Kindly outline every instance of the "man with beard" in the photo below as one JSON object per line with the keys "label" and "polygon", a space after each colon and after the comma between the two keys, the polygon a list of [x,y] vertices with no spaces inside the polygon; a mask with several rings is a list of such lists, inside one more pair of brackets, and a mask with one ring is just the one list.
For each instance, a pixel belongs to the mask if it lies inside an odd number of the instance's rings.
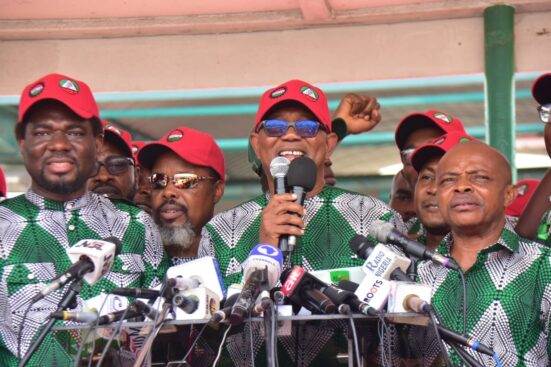
{"label": "man with beard", "polygon": [[158,226],[164,246],[174,265],[186,262],[197,257],[197,253],[203,227],[213,216],[215,204],[222,198],[225,186],[225,163],[223,153],[212,137],[208,134],[185,127],[180,127],[170,132],[156,142],[146,144],[139,152],[138,158],[142,166],[150,170],[151,200],[153,218]]}
{"label": "man with beard", "polygon": [[102,121],[103,131],[103,141],[97,157],[97,172],[92,176],[88,182],[88,189],[96,194],[103,195],[112,199],[124,199],[132,201],[136,192],[137,188],[136,172],[135,163],[132,152],[132,142],[130,134],[108,121]]}
{"label": "man with beard", "polygon": [[[548,366],[551,352],[551,311],[550,307],[551,275],[551,256],[550,249],[540,244],[518,236],[505,218],[505,209],[515,198],[516,190],[512,184],[510,167],[505,157],[492,147],[477,141],[469,141],[456,145],[443,156],[437,167],[436,178],[438,206],[446,223],[450,226],[451,232],[438,247],[438,252],[445,256],[452,256],[464,272],[466,287],[466,334],[492,348],[504,366]],[[461,280],[457,272],[430,262],[423,262],[418,268],[420,281],[431,286],[433,290],[432,304],[443,324],[456,332],[462,333],[463,321],[461,308],[463,289]],[[494,365],[492,357],[469,350],[469,354],[484,366]],[[452,365],[460,364],[459,357],[452,352]],[[430,353],[422,365],[432,365]]]}
{"label": "man with beard", "polygon": [[[98,307],[106,293],[116,287],[152,287],[157,285],[166,268],[160,237],[151,218],[137,207],[125,202],[112,202],[108,199],[88,192],[87,181],[94,172],[97,152],[102,140],[102,127],[97,106],[89,87],[81,81],[60,74],[50,74],[27,86],[21,96],[18,121],[15,132],[25,166],[31,178],[31,186],[25,194],[3,201],[0,205],[0,340],[0,366],[15,366],[28,350],[32,340],[48,316],[56,310],[66,288],[53,292],[31,306],[30,300],[58,275],[72,266],[66,250],[82,239],[100,239],[114,236],[122,242],[121,254],[115,258],[110,271],[93,286],[83,282],[80,295],[75,298],[75,311],[81,311],[85,304]],[[38,350],[34,354],[26,366],[72,366],[76,345],[70,334],[57,332],[48,334]]]}
{"label": "man with beard", "polygon": [[[259,243],[278,246],[279,236],[287,234],[297,236],[297,243],[293,252],[287,256],[286,265],[298,265],[309,271],[362,265],[363,260],[358,259],[347,244],[355,234],[368,235],[367,230],[372,222],[379,219],[393,222],[401,231],[405,230],[401,217],[378,199],[326,185],[324,178],[324,165],[337,143],[337,135],[332,131],[331,116],[325,94],[318,88],[301,80],[292,80],[266,91],[261,98],[250,142],[263,167],[268,167],[275,157],[282,156],[291,160],[300,157],[308,157],[314,162],[316,169],[314,187],[307,195],[303,206],[295,202],[297,196],[291,193],[275,194],[273,178],[268,169],[264,172],[267,176],[268,192],[229,210],[216,215],[204,228],[198,255],[208,255],[217,257],[226,286],[242,281],[242,265],[252,248]],[[346,346],[345,339],[336,331],[334,325],[311,326],[305,325],[293,327],[293,336],[279,339],[281,347],[278,357],[280,365],[338,365],[335,348]],[[238,366],[251,364],[244,352],[250,350],[242,333],[228,337],[228,350],[233,363]],[[252,343],[255,354],[260,350],[264,340],[255,329]]]}
{"label": "man with beard", "polygon": [[417,241],[421,242],[431,249],[436,249],[444,237],[450,230],[448,224],[444,221],[437,202],[436,191],[436,171],[438,163],[444,154],[454,146],[460,142],[471,141],[475,139],[466,134],[458,131],[453,131],[431,142],[416,149],[413,154],[411,160],[412,167],[418,172],[418,179],[415,186],[414,201],[415,210],[418,218],[422,226],[422,233],[417,237]]}

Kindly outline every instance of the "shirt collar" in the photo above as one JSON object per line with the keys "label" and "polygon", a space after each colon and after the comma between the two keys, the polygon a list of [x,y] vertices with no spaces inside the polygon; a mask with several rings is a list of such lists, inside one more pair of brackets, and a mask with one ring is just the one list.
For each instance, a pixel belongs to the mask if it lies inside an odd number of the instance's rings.
{"label": "shirt collar", "polygon": [[[483,251],[492,251],[491,249],[497,250],[497,247],[501,247],[505,248],[511,252],[518,253],[519,249],[519,243],[520,237],[516,233],[510,223],[506,221],[499,238],[497,242],[493,244],[482,250]],[[453,235],[451,232],[447,235],[446,235],[438,247],[436,251],[445,256],[449,256],[451,253],[451,247],[453,243]]]}
{"label": "shirt collar", "polygon": [[69,201],[61,202],[46,198],[35,192],[30,187],[25,194],[26,199],[30,202],[38,207],[39,209],[44,210],[62,211],[69,210],[76,210],[80,209],[88,204],[92,198],[92,193],[88,191],[83,195],[75,199]]}

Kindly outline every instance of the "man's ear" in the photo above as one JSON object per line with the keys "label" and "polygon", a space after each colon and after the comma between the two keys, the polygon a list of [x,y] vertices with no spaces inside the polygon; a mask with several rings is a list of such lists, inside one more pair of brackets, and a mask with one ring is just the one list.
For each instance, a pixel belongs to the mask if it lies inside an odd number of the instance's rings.
{"label": "man's ear", "polygon": [[508,185],[505,190],[504,207],[507,207],[512,204],[517,197],[518,191],[517,193],[517,188],[513,185]]}
{"label": "man's ear", "polygon": [[258,151],[259,153],[258,143],[259,145],[258,138],[258,133],[254,132],[252,132],[249,137],[250,143],[257,157],[259,157]]}
{"label": "man's ear", "polygon": [[218,203],[221,199],[223,196],[225,189],[225,182],[222,180],[217,180],[214,187],[214,204]]}
{"label": "man's ear", "polygon": [[327,148],[326,151],[326,159],[329,159],[331,155],[335,149],[338,143],[338,138],[336,134],[332,132],[332,133],[327,134],[326,143]]}

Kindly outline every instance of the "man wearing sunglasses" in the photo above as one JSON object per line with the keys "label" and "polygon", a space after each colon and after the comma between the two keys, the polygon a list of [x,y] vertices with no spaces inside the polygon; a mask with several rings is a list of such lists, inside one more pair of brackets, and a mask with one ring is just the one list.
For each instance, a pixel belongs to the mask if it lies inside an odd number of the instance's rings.
{"label": "man wearing sunglasses", "polygon": [[[158,231],[150,216],[132,204],[113,200],[88,192],[87,181],[94,172],[97,152],[102,142],[102,129],[98,108],[91,91],[85,83],[64,75],[50,74],[27,86],[21,96],[18,121],[15,132],[25,166],[31,178],[31,186],[26,193],[0,202],[0,362],[0,366],[16,366],[20,358],[24,356],[43,323],[58,306],[67,288],[51,293],[29,308],[31,299],[57,276],[72,266],[66,250],[82,239],[101,239],[114,236],[122,242],[121,254],[115,258],[110,271],[95,286],[84,282],[72,308],[79,312],[85,307],[99,307],[105,294],[117,287],[155,287],[166,270],[164,254]],[[68,354],[79,347],[69,333],[49,333],[27,366],[73,366],[73,356]]]}
{"label": "man wearing sunglasses", "polygon": [[[367,229],[372,221],[379,219],[395,222],[399,230],[406,230],[400,218],[381,200],[326,185],[324,179],[324,165],[337,143],[337,135],[332,131],[331,118],[326,97],[319,88],[300,80],[292,80],[265,92],[261,98],[250,142],[263,167],[268,167],[275,157],[282,156],[291,160],[305,156],[313,160],[317,168],[315,185],[307,195],[304,206],[295,203],[295,197],[291,193],[275,194],[273,179],[267,169],[268,192],[236,207],[217,215],[205,226],[198,254],[215,256],[218,260],[226,285],[240,283],[242,276],[241,265],[256,244],[263,243],[277,246],[281,235],[290,234],[298,236],[297,245],[288,259],[288,265],[299,265],[308,271],[360,265],[364,262],[355,255],[347,244],[355,234],[368,235]],[[323,348],[327,342],[338,343],[344,339],[331,337],[339,334],[331,327],[319,327],[315,331],[316,338],[309,339],[302,337],[313,330],[306,327],[297,336],[297,348],[281,348],[279,360],[292,361],[298,365],[332,365],[338,363],[330,348]],[[248,349],[245,345],[241,349],[238,345],[244,340],[240,334],[229,336],[229,352],[235,365],[243,365],[239,350]],[[258,336],[253,338],[256,351],[260,348],[264,338]]]}
{"label": "man wearing sunglasses", "polygon": [[103,143],[98,153],[97,164],[97,170],[95,174],[88,182],[88,186],[89,190],[97,194],[106,196],[112,199],[124,199],[132,201],[137,189],[136,171],[135,164],[132,152],[132,142],[130,134],[108,121],[102,121],[103,131]]}
{"label": "man wearing sunglasses", "polygon": [[[551,247],[551,168],[545,174],[528,203],[523,213],[520,217],[515,229],[521,236],[541,242]],[[538,104],[537,110],[541,122],[545,124],[544,131],[544,139],[548,155],[551,159],[551,73],[547,73],[540,76],[534,83],[532,89],[532,93],[534,98]]]}
{"label": "man wearing sunglasses", "polygon": [[139,162],[146,169],[151,171],[150,181],[152,214],[161,234],[163,244],[174,265],[180,264],[196,258],[202,229],[213,216],[215,204],[222,198],[225,186],[225,163],[223,153],[215,141],[209,134],[185,127],[180,127],[168,133],[156,142],[146,144],[138,153]]}

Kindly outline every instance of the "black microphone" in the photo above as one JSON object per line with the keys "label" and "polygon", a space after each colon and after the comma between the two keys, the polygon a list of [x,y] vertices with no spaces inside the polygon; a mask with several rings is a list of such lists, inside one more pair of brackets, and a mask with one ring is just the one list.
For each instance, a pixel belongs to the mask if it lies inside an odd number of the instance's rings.
{"label": "black microphone", "polygon": [[[312,190],[316,183],[317,175],[317,168],[313,160],[305,156],[293,159],[290,164],[287,176],[287,184],[291,192],[297,196],[296,202],[303,206],[307,193]],[[291,254],[296,245],[297,239],[295,235],[288,235],[288,243],[289,251]]]}
{"label": "black microphone", "polygon": [[[345,290],[333,285],[327,285],[323,290],[323,294],[330,298],[332,302],[340,306],[344,304],[350,306],[354,311],[370,316],[376,316],[380,313],[377,310],[369,306],[367,303],[360,301],[356,294],[352,292]],[[339,307],[339,312],[343,311],[347,310]]]}
{"label": "black microphone", "polygon": [[[368,238],[364,236],[357,234],[349,241],[349,245],[353,252],[355,252],[360,258],[364,259],[368,259],[373,251],[376,244]],[[395,268],[390,274],[390,280],[405,281],[411,281],[411,278],[404,272],[399,268]]]}
{"label": "black microphone", "polygon": [[[284,157],[278,156],[273,159],[270,164],[270,173],[274,180],[274,188],[275,194],[281,194],[286,193],[286,176],[289,170],[290,160]],[[289,251],[288,244],[288,236],[280,236],[278,246],[283,252]]]}
{"label": "black microphone", "polygon": [[280,278],[282,284],[281,292],[288,298],[296,304],[304,307],[314,313],[330,314],[335,312],[336,308],[335,304],[325,295],[319,290],[326,284],[307,272],[299,266],[296,266],[291,269],[284,270]]}
{"label": "black microphone", "polygon": [[85,279],[90,285],[94,284],[109,271],[113,263],[115,256],[121,253],[122,244],[118,238],[114,237],[109,237],[102,240],[81,240],[67,250],[68,256],[75,263],[71,267],[62,274],[53,279],[51,283],[45,287],[31,299],[31,302],[36,302],[51,293],[61,288],[70,282],[76,279]]}
{"label": "black microphone", "polygon": [[187,296],[180,292],[173,295],[173,303],[185,312],[190,314],[196,311],[198,307],[200,301],[198,297],[194,295]]}
{"label": "black microphone", "polygon": [[452,259],[437,253],[418,242],[410,239],[408,237],[396,230],[392,224],[381,220],[375,220],[370,226],[369,233],[379,241],[385,243],[391,243],[399,246],[407,253],[423,259],[427,259],[451,269],[458,270],[460,269]]}
{"label": "black microphone", "polygon": [[152,289],[144,288],[116,288],[112,290],[109,293],[126,297],[142,298],[147,299],[157,299],[160,295],[160,291]]}
{"label": "black microphone", "polygon": [[259,293],[264,289],[271,289],[276,285],[281,273],[282,263],[282,254],[281,250],[273,246],[265,244],[259,244],[252,249],[248,257],[243,264],[243,278],[245,281],[240,295],[232,308],[230,318],[230,323],[234,326],[240,325],[244,318],[249,315],[249,310],[254,303]]}
{"label": "black microphone", "polygon": [[159,312],[154,308],[151,305],[139,300],[137,300],[133,302],[134,306],[135,309],[140,312],[147,317],[153,320],[157,319],[159,315]]}
{"label": "black microphone", "polygon": [[440,325],[437,325],[440,336],[447,341],[451,341],[487,355],[492,356],[494,355],[494,351],[487,346],[486,346],[479,341],[475,339],[466,337],[455,332]]}
{"label": "black microphone", "polygon": [[129,319],[138,317],[143,316],[142,312],[138,311],[132,306],[125,314],[125,310],[116,311],[99,317],[98,325],[105,325],[114,322],[123,320],[123,314],[125,319]]}
{"label": "black microphone", "polygon": [[260,284],[263,282],[267,282],[267,268],[262,269],[256,269],[250,273],[236,301],[232,307],[231,313],[229,318],[231,326],[237,326],[241,324],[243,320],[249,313],[249,309],[254,303],[254,301],[260,292]]}
{"label": "black microphone", "polygon": [[225,320],[229,317],[232,308],[239,296],[239,293],[235,293],[227,299],[224,303],[224,308],[221,309],[214,312],[210,320],[210,322],[212,322],[217,323]]}

